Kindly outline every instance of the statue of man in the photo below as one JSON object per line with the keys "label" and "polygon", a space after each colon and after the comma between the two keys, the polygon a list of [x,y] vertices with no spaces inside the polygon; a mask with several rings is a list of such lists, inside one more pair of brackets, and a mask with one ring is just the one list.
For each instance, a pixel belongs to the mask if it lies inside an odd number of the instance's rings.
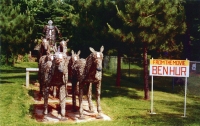
{"label": "statue of man", "polygon": [[55,26],[51,25],[54,23],[52,22],[54,21],[50,20],[48,21],[48,25],[45,25],[43,31],[44,35],[45,33],[45,38],[49,41],[50,47],[50,52],[52,52],[52,53],[57,51],[56,40],[56,31],[60,37],[61,35],[59,29]]}
{"label": "statue of man", "polygon": [[50,20],[48,21],[48,25],[45,25],[43,31],[44,35],[45,33],[45,37],[50,43],[50,45],[55,45],[56,37],[56,32],[60,35],[61,35],[59,29],[55,26],[51,25],[54,23],[52,22],[54,21]]}

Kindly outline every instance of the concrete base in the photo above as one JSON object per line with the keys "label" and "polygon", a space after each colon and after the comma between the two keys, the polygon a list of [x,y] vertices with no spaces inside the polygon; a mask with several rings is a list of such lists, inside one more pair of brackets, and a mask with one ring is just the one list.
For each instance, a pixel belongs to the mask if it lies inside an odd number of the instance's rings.
{"label": "concrete base", "polygon": [[[79,119],[79,112],[73,112],[72,109],[72,99],[70,95],[69,95],[66,101],[66,113],[65,117],[69,119],[63,122],[79,123],[78,122],[96,121],[98,120],[103,121],[110,121],[111,119],[110,117],[102,113],[103,118],[101,119],[97,119],[96,116],[98,115],[96,107],[96,104],[94,104],[94,108],[95,112],[90,114],[87,100],[84,99],[83,102],[84,113],[85,119]],[[44,121],[48,123],[53,123],[60,122],[61,116],[59,113],[60,108],[59,103],[59,99],[57,98],[53,98],[50,94],[49,98],[48,103],[49,101],[48,108],[48,112],[49,112],[46,117],[47,121]],[[44,102],[39,95],[39,91],[34,91],[34,100],[35,104],[34,105],[34,110],[33,115],[35,119],[39,122],[43,122],[43,116],[44,118],[43,111],[43,106]],[[77,98],[77,104],[78,105],[79,105],[78,100]],[[80,108],[78,107],[77,105],[77,110]]]}

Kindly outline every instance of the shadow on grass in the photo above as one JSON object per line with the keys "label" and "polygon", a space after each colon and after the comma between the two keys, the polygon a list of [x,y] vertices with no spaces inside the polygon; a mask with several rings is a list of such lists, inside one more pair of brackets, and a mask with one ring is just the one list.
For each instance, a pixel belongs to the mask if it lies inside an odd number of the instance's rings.
{"label": "shadow on grass", "polygon": [[[11,73],[9,73],[14,75],[12,76],[6,76],[0,77],[1,81],[0,79],[0,84],[14,84],[17,79],[20,78],[24,78],[24,84],[26,81],[26,75],[17,75],[17,73]],[[38,78],[36,74],[31,74],[29,77],[30,81],[35,80],[39,79]]]}
{"label": "shadow on grass", "polygon": [[120,96],[125,97],[137,99],[142,99],[142,97],[137,95],[133,85],[126,84],[119,86],[121,87],[116,87],[115,82],[117,81],[111,76],[103,76],[102,86],[101,97],[106,97],[108,98]]}
{"label": "shadow on grass", "polygon": [[[185,120],[184,122],[185,118],[183,118],[179,115],[164,113],[161,114],[150,114],[147,116],[148,115],[142,116],[143,115],[133,116],[127,116],[126,118],[134,121],[134,120],[138,121],[139,119],[139,122],[134,122],[136,123],[142,124],[141,123],[143,124],[141,125],[164,125],[177,126],[181,126],[186,125]],[[190,122],[189,124],[191,124]],[[144,121],[145,120],[147,121]]]}
{"label": "shadow on grass", "polygon": [[[136,115],[124,117],[126,118],[134,121],[135,120],[139,120],[143,121],[145,119],[147,121],[143,122],[137,122],[140,124],[142,123],[144,125],[150,125],[154,124],[161,125],[169,125],[178,126],[193,125],[191,124],[195,125],[199,125],[200,124],[200,120],[197,115],[198,114],[193,113],[193,111],[188,111],[186,117],[183,117],[183,115],[170,113],[171,112],[159,112],[155,114],[152,114],[148,113],[145,115],[138,115],[138,116]],[[141,120],[142,118],[143,120]]]}
{"label": "shadow on grass", "polygon": [[26,71],[26,69],[22,69],[18,68],[17,69],[3,70],[1,70],[1,73],[25,73]]}
{"label": "shadow on grass", "polygon": [[8,81],[0,80],[0,84],[13,84],[13,82]]}
{"label": "shadow on grass", "polygon": [[[167,106],[163,108],[169,108],[169,112],[165,111],[167,110],[163,111],[162,108],[158,108],[157,110],[155,105],[155,110],[156,114],[150,114],[150,111],[145,114],[147,115],[142,115],[134,116],[136,115],[131,116],[127,116],[126,118],[136,120],[141,120],[141,118],[146,118],[146,120],[149,120],[145,123],[144,121],[144,125],[150,124],[154,124],[154,122],[160,122],[162,125],[162,123],[165,125],[186,125],[192,125],[190,124],[199,125],[200,123],[200,119],[198,115],[200,114],[200,109],[199,102],[197,103],[193,102],[191,103],[187,103],[186,111],[186,115],[187,116],[183,117],[184,113],[184,105],[183,101],[169,101],[161,100],[157,100],[155,101],[158,106],[160,106],[157,104],[162,104],[163,107],[163,105]],[[132,108],[135,109],[137,110],[137,108]],[[179,113],[181,114],[176,114]],[[148,115],[150,116],[147,116]]]}
{"label": "shadow on grass", "polygon": [[[173,77],[160,77],[154,76],[153,79],[154,79],[153,82],[154,90],[159,91],[170,93],[178,93],[182,92],[184,88],[184,84],[180,84],[175,82],[173,84]],[[130,71],[127,69],[123,69],[122,71],[121,78],[124,80],[126,80],[132,83],[132,85],[131,86],[128,82],[128,85],[124,84],[122,85],[128,87],[132,86],[136,89],[141,90],[143,90],[144,86],[143,74],[143,70],[141,69],[131,69]],[[149,84],[149,88],[151,91],[151,77],[150,75],[148,79]]]}

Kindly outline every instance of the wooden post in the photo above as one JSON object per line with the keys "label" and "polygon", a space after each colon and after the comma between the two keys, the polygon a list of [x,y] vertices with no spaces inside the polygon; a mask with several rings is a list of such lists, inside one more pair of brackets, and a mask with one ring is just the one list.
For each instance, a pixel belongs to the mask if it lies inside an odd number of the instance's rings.
{"label": "wooden post", "polygon": [[30,87],[29,86],[29,71],[26,70],[26,88]]}
{"label": "wooden post", "polygon": [[38,72],[39,70],[39,68],[26,68],[26,88],[30,87],[29,86],[29,72]]}

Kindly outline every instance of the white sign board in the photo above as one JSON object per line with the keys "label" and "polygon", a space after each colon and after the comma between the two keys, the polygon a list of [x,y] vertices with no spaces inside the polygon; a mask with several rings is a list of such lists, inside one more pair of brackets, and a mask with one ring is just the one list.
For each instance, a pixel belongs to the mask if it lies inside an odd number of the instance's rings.
{"label": "white sign board", "polygon": [[189,60],[171,60],[155,59],[150,59],[150,75],[153,76],[163,76],[180,77],[189,77]]}

